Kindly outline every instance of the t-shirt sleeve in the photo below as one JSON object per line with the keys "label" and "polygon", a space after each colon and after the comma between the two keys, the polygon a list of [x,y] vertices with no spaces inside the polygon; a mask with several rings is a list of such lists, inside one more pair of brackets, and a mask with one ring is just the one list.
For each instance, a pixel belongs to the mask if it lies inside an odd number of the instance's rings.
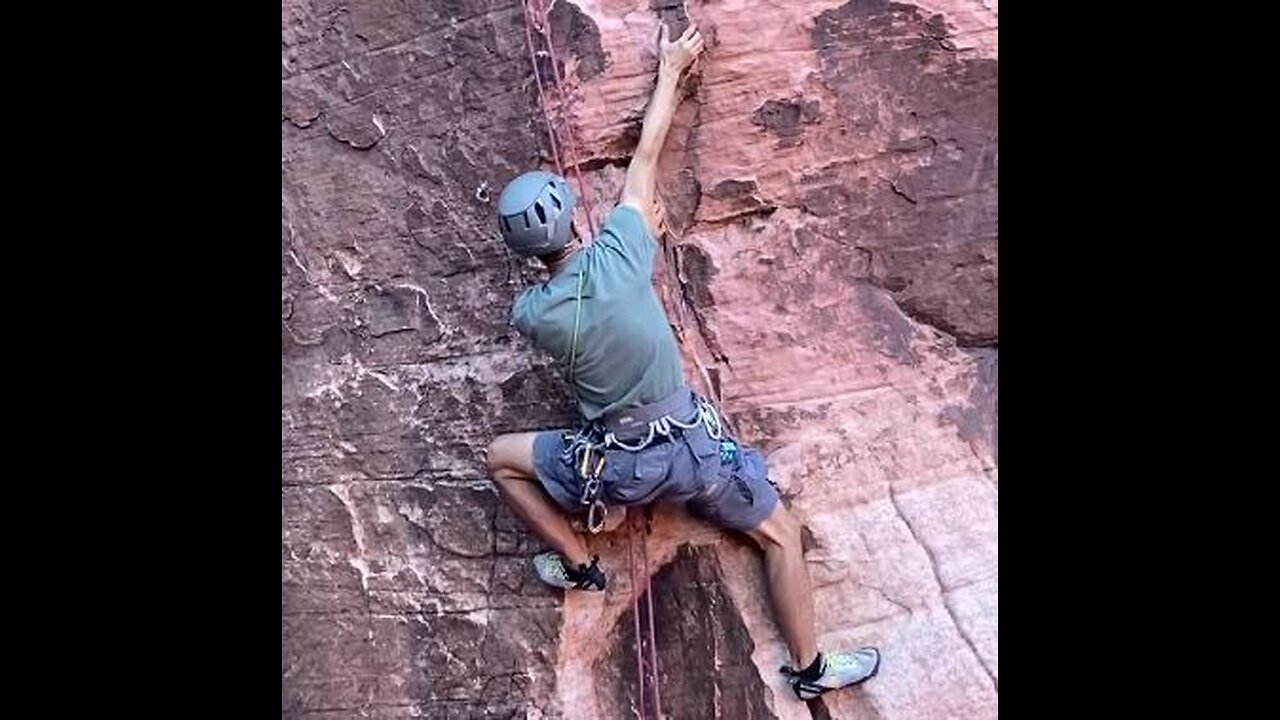
{"label": "t-shirt sleeve", "polygon": [[629,205],[619,205],[609,215],[597,241],[605,246],[623,262],[631,266],[636,273],[651,278],[656,250],[656,244],[641,213]]}

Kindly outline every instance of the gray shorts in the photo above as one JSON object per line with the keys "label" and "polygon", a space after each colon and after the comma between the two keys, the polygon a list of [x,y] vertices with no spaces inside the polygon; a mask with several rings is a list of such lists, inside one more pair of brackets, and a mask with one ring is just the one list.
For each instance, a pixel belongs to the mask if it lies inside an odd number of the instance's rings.
{"label": "gray shorts", "polygon": [[[776,489],[769,480],[764,456],[758,451],[738,445],[735,452],[722,453],[721,442],[710,438],[702,424],[690,429],[677,431],[676,437],[663,439],[635,453],[619,448],[605,450],[602,499],[608,505],[634,506],[660,502],[685,504],[691,514],[723,528],[746,531],[755,529],[772,513],[779,499]],[[574,434],[571,430],[540,432],[535,438],[533,454],[538,479],[549,494],[570,513],[585,512],[586,508],[581,502],[582,482],[566,450]]]}

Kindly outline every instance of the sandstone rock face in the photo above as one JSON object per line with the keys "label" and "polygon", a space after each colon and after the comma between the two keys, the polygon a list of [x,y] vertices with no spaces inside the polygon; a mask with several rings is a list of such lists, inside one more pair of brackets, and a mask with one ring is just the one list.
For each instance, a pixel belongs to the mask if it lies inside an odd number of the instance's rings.
{"label": "sandstone rock face", "polygon": [[[669,226],[658,281],[695,387],[717,399],[740,436],[768,452],[772,474],[805,526],[820,641],[826,647],[878,644],[885,666],[870,684],[806,705],[795,700],[777,671],[787,652],[770,618],[760,557],[749,545],[665,507],[654,511],[649,542],[664,712],[669,717],[994,718],[998,704],[998,4],[979,0],[674,3],[663,0],[557,0],[549,13],[565,98],[598,223],[617,194],[653,79],[657,22],[699,21],[709,46],[674,122],[662,160],[661,188]],[[553,367],[508,326],[510,302],[540,271],[504,251],[491,218],[497,193],[518,171],[552,162],[517,3],[510,0],[284,1],[282,8],[282,717],[628,718],[638,706],[626,535],[620,530],[590,540],[612,577],[609,593],[563,597],[538,585],[527,562],[541,546],[503,506],[485,479],[484,448],[494,434],[571,425],[570,398]]]}

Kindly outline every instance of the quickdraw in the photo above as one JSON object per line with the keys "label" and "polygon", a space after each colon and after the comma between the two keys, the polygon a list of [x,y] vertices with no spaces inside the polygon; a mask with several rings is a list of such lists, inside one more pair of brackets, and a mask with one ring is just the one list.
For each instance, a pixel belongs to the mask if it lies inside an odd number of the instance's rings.
{"label": "quickdraw", "polygon": [[586,527],[591,534],[598,534],[604,527],[608,510],[605,504],[600,498],[603,488],[602,475],[606,460],[603,446],[594,445],[588,442],[583,449],[580,462],[577,469],[583,485],[580,503],[588,508]]}

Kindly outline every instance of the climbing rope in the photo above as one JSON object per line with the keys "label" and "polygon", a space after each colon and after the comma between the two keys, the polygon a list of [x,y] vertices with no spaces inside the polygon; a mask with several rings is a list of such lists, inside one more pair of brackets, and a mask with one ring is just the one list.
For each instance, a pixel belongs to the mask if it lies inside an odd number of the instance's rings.
{"label": "climbing rope", "polygon": [[[660,691],[658,687],[659,667],[656,650],[656,640],[647,548],[648,524],[642,527],[639,558],[634,549],[634,539],[639,518],[628,513],[628,549],[637,663],[637,684],[639,691],[639,719],[646,720],[646,684],[652,690],[654,718],[662,719]],[[527,45],[554,160],[561,177],[565,177],[556,128],[538,62],[539,53],[534,48],[533,29],[537,30],[546,47],[545,54],[550,62],[554,79],[559,92],[558,114],[565,128],[567,159],[577,179],[592,239],[596,236],[589,189],[582,176],[578,160],[576,132],[565,116],[567,93],[560,73],[549,22],[549,6],[544,4],[545,0],[522,0]],[[570,351],[570,380],[576,365],[577,332],[580,315],[584,276],[580,270],[577,289],[574,336]],[[640,617],[640,594],[645,596],[647,605],[648,665],[647,672],[643,648],[644,642]],[[637,568],[637,559],[642,567]]]}
{"label": "climbing rope", "polygon": [[[588,226],[593,240],[596,234],[589,188],[582,178],[580,166],[577,160],[577,141],[576,132],[565,116],[568,99],[551,35],[549,16],[550,6],[544,4],[545,0],[521,0],[526,22],[526,39],[535,79],[538,86],[539,99],[546,123],[554,160],[560,175],[565,178],[564,168],[558,148],[556,125],[552,118],[545,88],[537,59],[539,55],[546,55],[550,62],[555,83],[559,91],[558,114],[565,127],[564,137],[568,141],[566,149],[570,157],[566,158],[574,172],[587,216]],[[547,49],[541,53],[535,50],[531,28],[537,29]]]}

